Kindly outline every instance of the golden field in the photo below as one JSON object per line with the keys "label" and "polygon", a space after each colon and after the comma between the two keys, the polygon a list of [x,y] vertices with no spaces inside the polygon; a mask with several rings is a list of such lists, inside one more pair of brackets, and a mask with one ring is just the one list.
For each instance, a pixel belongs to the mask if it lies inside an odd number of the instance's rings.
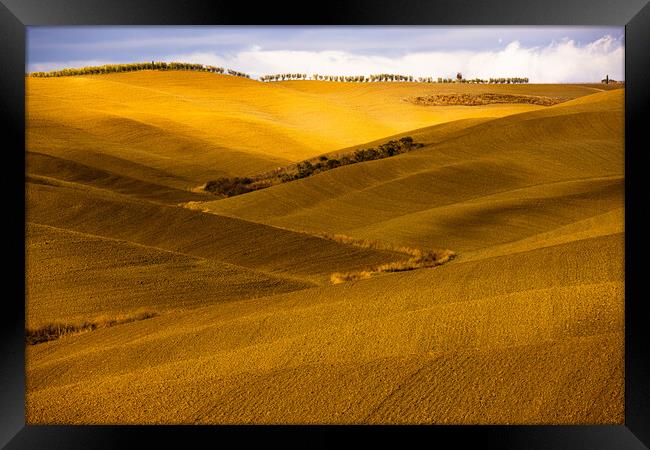
{"label": "golden field", "polygon": [[[26,346],[27,420],[29,424],[220,423],[367,423],[544,424],[624,423],[624,90],[591,85],[494,85],[294,81],[271,83],[208,73],[144,71],[109,75],[27,79],[26,290],[26,327],[115,321],[114,325],[70,333],[52,341]],[[425,146],[397,156],[340,167],[317,175],[221,200],[195,188],[219,176],[250,176],[311,157],[373,146],[406,135]],[[332,284],[330,275],[405,261],[403,248],[452,250],[456,257],[441,265]],[[418,96],[484,93],[563,98],[556,105],[510,104],[435,106],[417,105],[404,99]],[[154,313],[143,320],[119,321],[144,311]]]}

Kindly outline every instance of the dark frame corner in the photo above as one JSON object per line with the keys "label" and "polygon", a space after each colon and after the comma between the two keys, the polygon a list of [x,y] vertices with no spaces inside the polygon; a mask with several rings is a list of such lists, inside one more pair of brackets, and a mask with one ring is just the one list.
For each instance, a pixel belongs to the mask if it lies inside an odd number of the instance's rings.
{"label": "dark frame corner", "polygon": [[[4,193],[10,193],[14,209],[4,224],[13,234],[6,241],[10,273],[6,278],[12,289],[5,297],[1,332],[2,368],[0,376],[0,445],[12,448],[128,448],[137,440],[144,439],[150,447],[160,442],[165,447],[187,444],[189,438],[204,438],[209,448],[229,437],[248,440],[250,435],[269,437],[288,431],[284,437],[298,439],[309,446],[361,431],[372,431],[365,427],[256,427],[253,434],[250,428],[224,427],[99,427],[25,426],[24,325],[24,220],[24,179],[24,132],[25,126],[24,89],[26,26],[35,25],[224,24],[342,24],[539,25],[617,25],[626,27],[625,93],[626,111],[625,135],[626,221],[626,283],[625,426],[518,426],[418,427],[408,429],[413,434],[426,434],[430,442],[476,442],[487,448],[540,448],[630,449],[650,446],[650,362],[644,344],[647,340],[645,305],[648,288],[640,282],[645,246],[641,235],[647,220],[641,201],[648,191],[643,174],[643,153],[648,147],[648,128],[643,114],[650,104],[650,7],[648,0],[571,0],[474,2],[470,0],[389,2],[385,0],[358,0],[336,3],[320,3],[310,10],[309,4],[273,3],[251,5],[241,2],[186,0],[0,0],[0,111],[2,123],[6,125],[4,155],[7,169],[2,179]],[[374,437],[383,440],[403,427],[374,427]]]}

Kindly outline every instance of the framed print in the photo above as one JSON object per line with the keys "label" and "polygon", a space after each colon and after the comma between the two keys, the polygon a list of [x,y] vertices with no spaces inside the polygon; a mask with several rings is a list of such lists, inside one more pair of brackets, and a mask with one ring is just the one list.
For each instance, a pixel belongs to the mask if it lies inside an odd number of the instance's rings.
{"label": "framed print", "polygon": [[648,444],[648,359],[645,351],[644,224],[645,164],[650,8],[645,1],[595,2],[347,2],[343,5],[253,5],[190,1],[1,1],[2,113],[9,130],[5,134],[8,271],[7,313],[3,315],[2,444],[9,448],[108,448],[187,445],[212,447],[216,441],[278,438],[310,446],[330,446],[359,432],[382,441],[401,437],[492,448],[645,448]]}

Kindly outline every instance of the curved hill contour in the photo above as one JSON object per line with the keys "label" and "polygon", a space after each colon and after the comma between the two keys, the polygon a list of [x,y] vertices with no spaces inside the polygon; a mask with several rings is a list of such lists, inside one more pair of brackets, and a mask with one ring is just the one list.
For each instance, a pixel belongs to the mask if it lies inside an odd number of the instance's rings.
{"label": "curved hill contour", "polygon": [[[29,150],[69,160],[121,175],[171,187],[188,189],[221,176],[250,175],[320,154],[417,128],[469,117],[497,117],[542,107],[529,105],[492,105],[482,109],[459,107],[425,107],[413,105],[403,100],[407,96],[449,91],[450,87],[433,84],[407,83],[335,83],[313,81],[266,83],[233,76],[183,71],[142,71],[129,73],[51,78],[26,78],[27,140]],[[552,95],[573,98],[593,93],[591,88],[581,86],[527,85],[462,86],[456,89]]]}
{"label": "curved hill contour", "polygon": [[[409,83],[260,82],[213,74],[140,72],[125,74],[28,80],[28,126],[26,279],[28,325],[109,317],[146,308],[159,314],[26,347],[26,419],[28,424],[204,424],[285,423],[620,424],[624,422],[624,189],[623,90],[599,91],[596,85],[444,85]],[[258,173],[320,154],[345,152],[408,135],[426,146],[398,156],[340,167],[300,180],[221,200],[190,190],[210,178]],[[399,246],[453,249],[458,257],[442,266],[379,275],[333,285],[328,275],[404,259]],[[409,96],[485,92],[572,98],[557,105],[416,106],[403,100]],[[349,235],[340,242],[311,235]],[[194,210],[176,205],[191,201]],[[366,239],[370,245],[348,245]]]}
{"label": "curved hill contour", "polygon": [[[623,94],[620,90],[595,94],[545,109],[482,122],[463,122],[457,127],[444,125],[413,131],[413,138],[428,145],[416,151],[390,158],[346,166],[311,177],[245,195],[207,203],[201,205],[213,212],[288,228],[348,234],[360,238],[382,239],[405,245],[424,245],[431,241],[433,230],[425,234],[422,226],[431,227],[436,220],[446,220],[452,228],[461,225],[450,222],[453,216],[436,210],[442,207],[451,212],[461,207],[477,209],[482,197],[486,201],[485,214],[494,220],[500,212],[496,199],[509,199],[510,203],[503,203],[504,215],[513,202],[518,202],[517,210],[526,210],[526,203],[536,205],[554,191],[566,198],[575,189],[578,196],[590,185],[597,191],[590,197],[602,211],[604,199],[611,199],[611,209],[622,206],[623,168]],[[605,182],[614,196],[603,197],[599,190]],[[440,137],[441,126],[450,129],[447,138]],[[460,227],[461,232],[472,230],[477,224],[468,223],[469,228]],[[437,236],[444,240],[448,235],[441,229]],[[479,231],[479,240],[492,234]],[[575,214],[589,213],[579,207]],[[526,225],[534,226],[537,221],[530,220]],[[462,244],[455,242],[458,250],[464,249]],[[574,206],[569,196],[567,207]],[[470,219],[469,211],[460,213]]]}

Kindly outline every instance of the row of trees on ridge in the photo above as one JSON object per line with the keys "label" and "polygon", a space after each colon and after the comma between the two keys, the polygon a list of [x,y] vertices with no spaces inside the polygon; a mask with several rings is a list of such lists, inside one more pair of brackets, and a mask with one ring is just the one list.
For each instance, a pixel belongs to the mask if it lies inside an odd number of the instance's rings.
{"label": "row of trees on ridge", "polygon": [[103,74],[149,70],[180,70],[206,72],[223,74],[227,72],[229,75],[250,78],[249,74],[233,70],[220,67],[192,63],[176,62],[153,62],[132,63],[124,64],[113,64],[98,66],[91,66],[79,68],[70,68],[46,72],[33,72],[28,75],[35,77],[58,77],[65,76],[86,75]]}
{"label": "row of trees on ridge", "polygon": [[260,77],[260,80],[265,82],[274,81],[297,80],[304,79],[304,80],[308,79],[307,74],[291,73],[286,73],[284,74],[280,74],[264,75]]}
{"label": "row of trees on ridge", "polygon": [[[249,74],[234,70],[221,67],[191,63],[177,62],[151,62],[120,64],[113,64],[98,66],[91,66],[79,68],[69,68],[46,72],[33,72],[28,75],[35,77],[53,77],[102,74],[148,70],[182,70],[227,74],[240,77],[251,78]],[[524,77],[493,78],[485,79],[478,78],[468,79],[463,78],[461,73],[457,74],[455,79],[447,78],[420,77],[416,78],[411,75],[391,74],[382,74],[343,76],[345,75],[329,75],[313,74],[310,79],[315,80],[337,82],[396,82],[447,83],[513,84],[530,82],[528,78]],[[304,73],[284,73],[280,74],[263,75],[259,79],[264,82],[292,80],[306,80],[310,78]]]}
{"label": "row of trees on ridge", "polygon": [[[356,75],[351,76],[337,75],[330,75],[312,74],[311,80],[338,82],[409,82],[432,83],[449,83],[500,84],[507,84],[528,83],[530,79],[522,77],[496,78],[483,79],[479,78],[465,79],[459,72],[455,79],[438,77],[437,79],[430,77],[420,77],[416,78],[412,75],[390,74]],[[260,77],[261,81],[266,82],[292,80],[306,80],[310,78],[306,74],[292,73],[286,73],[284,74],[276,74],[264,75]]]}

